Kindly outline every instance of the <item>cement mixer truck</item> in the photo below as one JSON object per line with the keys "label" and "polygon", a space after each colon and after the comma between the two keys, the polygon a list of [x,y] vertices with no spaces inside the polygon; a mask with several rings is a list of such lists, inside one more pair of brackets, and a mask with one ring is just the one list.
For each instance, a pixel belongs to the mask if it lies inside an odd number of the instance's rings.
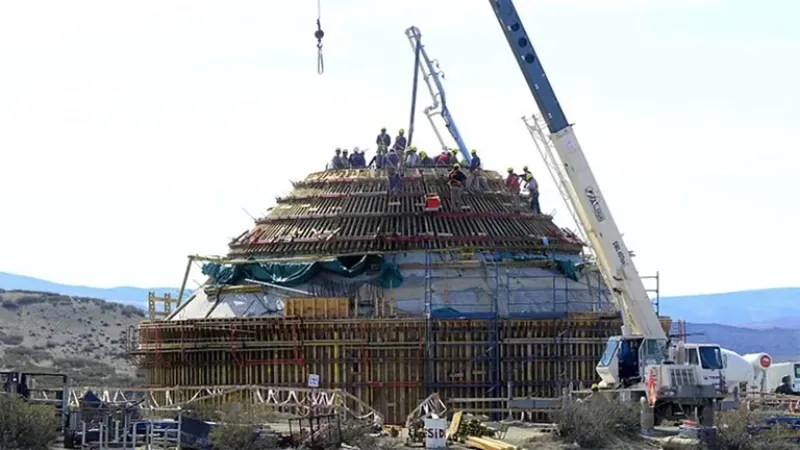
{"label": "cement mixer truck", "polygon": [[715,385],[724,384],[728,393],[732,393],[735,386],[739,386],[739,392],[768,392],[775,389],[770,387],[770,377],[767,372],[772,366],[772,357],[766,353],[758,353],[742,355],[727,349],[721,349],[722,355],[722,372],[718,367],[718,363],[712,352],[705,348],[705,344],[683,343],[678,346],[676,358],[676,363],[699,366],[702,375],[705,381]]}

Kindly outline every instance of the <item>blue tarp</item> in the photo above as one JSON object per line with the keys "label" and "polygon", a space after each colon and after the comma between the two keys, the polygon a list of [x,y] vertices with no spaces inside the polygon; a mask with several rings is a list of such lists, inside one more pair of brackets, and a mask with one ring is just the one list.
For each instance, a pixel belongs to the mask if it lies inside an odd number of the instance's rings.
{"label": "blue tarp", "polygon": [[565,275],[565,277],[573,280],[578,282],[578,278],[576,266],[574,262],[570,260],[554,259],[555,264],[560,272]]}
{"label": "blue tarp", "polygon": [[380,264],[380,272],[379,279],[382,287],[397,287],[402,284],[403,278],[396,264],[385,261],[380,255],[365,255],[356,257],[343,257],[307,262],[265,263],[254,262],[250,264],[228,265],[222,265],[215,263],[208,263],[202,266],[203,274],[209,276],[218,284],[234,285],[243,283],[247,279],[288,287],[300,285],[310,280],[320,273],[325,272],[337,274],[347,278],[355,277],[362,274],[373,264]]}

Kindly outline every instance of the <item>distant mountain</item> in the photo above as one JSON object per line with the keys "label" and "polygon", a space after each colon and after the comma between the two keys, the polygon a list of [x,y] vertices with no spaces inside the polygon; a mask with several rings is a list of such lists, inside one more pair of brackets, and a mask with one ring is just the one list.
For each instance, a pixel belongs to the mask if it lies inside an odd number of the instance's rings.
{"label": "distant mountain", "polygon": [[[724,348],[732,350],[740,354],[767,352],[777,361],[782,360],[800,360],[800,329],[786,329],[780,328],[760,329],[754,329],[715,324],[687,323],[686,328],[688,342],[707,343],[715,343]],[[677,331],[673,325],[673,334]]]}
{"label": "distant mountain", "polygon": [[663,297],[660,302],[660,310],[661,314],[670,316],[674,319],[679,319],[694,323],[709,323],[739,326],[752,326],[758,328],[780,327],[787,328],[800,327],[800,288],[777,288],[770,289],[702,295],[671,297]]}
{"label": "distant mountain", "polygon": [[19,290],[56,293],[67,296],[94,298],[145,308],[147,303],[148,292],[154,291],[158,295],[169,293],[176,298],[180,290],[172,288],[145,288],[127,287],[99,288],[61,284],[26,276],[0,272],[0,289],[9,290]]}

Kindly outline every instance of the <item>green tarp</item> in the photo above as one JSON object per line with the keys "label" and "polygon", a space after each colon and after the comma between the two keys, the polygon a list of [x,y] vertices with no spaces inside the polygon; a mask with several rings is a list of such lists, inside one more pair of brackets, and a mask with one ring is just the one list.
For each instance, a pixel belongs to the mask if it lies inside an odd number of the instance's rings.
{"label": "green tarp", "polygon": [[379,264],[380,272],[378,278],[381,285],[386,288],[391,287],[397,287],[402,283],[403,279],[396,264],[384,260],[380,255],[365,255],[356,257],[343,257],[303,263],[298,262],[276,263],[259,263],[231,265],[222,265],[215,263],[207,263],[202,267],[203,274],[213,278],[216,283],[231,285],[240,284],[248,279],[266,283],[289,287],[303,284],[322,272],[328,272],[351,278],[362,274],[373,264]]}
{"label": "green tarp", "polygon": [[578,275],[576,266],[574,262],[570,260],[554,259],[555,264],[560,272],[565,275],[566,278],[578,281]]}

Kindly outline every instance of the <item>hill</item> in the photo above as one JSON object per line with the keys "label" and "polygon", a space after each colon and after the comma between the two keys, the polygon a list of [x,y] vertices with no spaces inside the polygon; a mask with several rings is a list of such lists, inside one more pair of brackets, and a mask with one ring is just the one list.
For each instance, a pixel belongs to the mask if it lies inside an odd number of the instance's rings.
{"label": "hill", "polygon": [[69,375],[74,384],[86,386],[123,386],[141,382],[134,367],[125,357],[125,335],[129,326],[138,324],[144,317],[143,311],[136,307],[95,299],[38,292],[14,291],[0,291],[0,365],[6,370],[49,372],[59,372]]}
{"label": "hill", "polygon": [[[687,323],[688,342],[704,342],[717,344],[724,348],[735,351],[740,354],[755,353],[766,351],[777,361],[800,360],[800,329],[771,328],[767,329],[756,329],[716,324],[703,324]],[[673,332],[677,331],[673,327]]]}
{"label": "hill", "polygon": [[0,289],[58,293],[67,296],[101,299],[141,307],[146,306],[148,292],[154,291],[158,295],[170,294],[174,297],[177,297],[179,290],[174,288],[148,288],[126,287],[102,288],[62,284],[27,276],[0,272]]}
{"label": "hill", "polygon": [[760,328],[768,328],[774,326],[791,328],[800,326],[800,288],[778,288],[714,294],[671,297],[663,297],[660,302],[662,314],[694,323],[711,323],[736,326],[754,326]]}

